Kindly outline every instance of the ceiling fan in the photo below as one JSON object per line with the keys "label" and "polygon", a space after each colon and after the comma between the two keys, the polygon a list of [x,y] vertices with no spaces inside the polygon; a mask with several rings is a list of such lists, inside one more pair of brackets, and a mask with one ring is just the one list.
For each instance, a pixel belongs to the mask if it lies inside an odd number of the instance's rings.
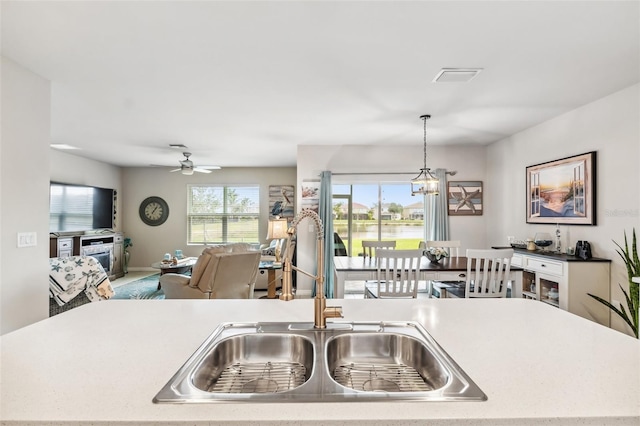
{"label": "ceiling fan", "polygon": [[185,155],[185,160],[179,160],[180,168],[170,170],[170,172],[174,172],[179,171],[184,175],[193,175],[194,172],[207,173],[211,173],[211,169],[221,169],[217,166],[195,167],[190,159],[191,153],[187,152],[183,152],[184,157]]}

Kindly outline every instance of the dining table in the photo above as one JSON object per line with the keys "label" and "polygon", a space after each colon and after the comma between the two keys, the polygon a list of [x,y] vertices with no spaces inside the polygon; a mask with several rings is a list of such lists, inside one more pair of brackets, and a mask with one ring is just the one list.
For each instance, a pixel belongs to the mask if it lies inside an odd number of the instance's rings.
{"label": "dining table", "polygon": [[[377,264],[376,258],[357,256],[335,256],[334,261],[336,282],[335,283],[335,298],[344,299],[345,281],[361,281],[376,280]],[[464,256],[454,256],[441,259],[436,263],[422,256],[420,266],[421,275],[420,280],[429,281],[466,281],[468,259]],[[523,269],[512,265],[510,269],[511,297],[522,297],[521,293],[523,274]],[[444,293],[442,297],[446,297],[446,287],[443,287]],[[474,265],[472,262],[472,270]]]}

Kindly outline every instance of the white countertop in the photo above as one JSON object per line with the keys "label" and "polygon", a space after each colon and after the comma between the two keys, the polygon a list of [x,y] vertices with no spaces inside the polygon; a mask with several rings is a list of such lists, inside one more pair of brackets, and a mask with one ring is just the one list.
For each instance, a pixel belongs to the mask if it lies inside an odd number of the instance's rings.
{"label": "white countertop", "polygon": [[130,423],[207,425],[264,421],[298,423],[315,420],[320,424],[425,424],[428,419],[438,420],[437,424],[519,424],[593,425],[597,424],[640,425],[640,341],[621,333],[539,302],[519,299],[493,300],[448,299],[388,300],[329,300],[329,305],[342,304],[346,321],[409,320],[420,322],[489,397],[485,402],[284,403],[276,404],[215,403],[203,404],[153,404],[152,398],[221,321],[313,321],[313,302],[307,299],[288,302],[265,300],[114,300],[88,304],[1,337],[0,417],[3,426],[21,422],[76,422],[96,424]]}

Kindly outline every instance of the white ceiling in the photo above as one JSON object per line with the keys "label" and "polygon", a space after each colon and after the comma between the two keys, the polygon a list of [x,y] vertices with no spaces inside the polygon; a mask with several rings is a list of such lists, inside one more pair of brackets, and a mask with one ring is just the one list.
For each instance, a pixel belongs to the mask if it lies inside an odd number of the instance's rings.
{"label": "white ceiling", "polygon": [[[122,1],[118,2],[68,1],[25,2],[1,1],[2,54],[52,82],[52,143],[65,143],[82,148],[72,153],[120,166],[177,165],[182,153],[167,146],[174,143],[187,145],[196,165],[216,164],[225,167],[250,166],[295,166],[297,145],[422,145],[423,129],[419,116],[430,113],[429,144],[488,144],[640,81],[640,18],[638,1],[534,1],[312,2]],[[432,83],[441,67],[484,68],[481,73],[469,83]]]}

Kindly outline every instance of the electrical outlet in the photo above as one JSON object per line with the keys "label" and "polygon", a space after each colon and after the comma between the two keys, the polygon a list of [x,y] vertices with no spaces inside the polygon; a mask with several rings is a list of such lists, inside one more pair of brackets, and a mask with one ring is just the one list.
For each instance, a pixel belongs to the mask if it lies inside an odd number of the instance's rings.
{"label": "electrical outlet", "polygon": [[31,247],[37,245],[37,232],[23,232],[17,234],[17,247],[21,248],[24,247]]}

